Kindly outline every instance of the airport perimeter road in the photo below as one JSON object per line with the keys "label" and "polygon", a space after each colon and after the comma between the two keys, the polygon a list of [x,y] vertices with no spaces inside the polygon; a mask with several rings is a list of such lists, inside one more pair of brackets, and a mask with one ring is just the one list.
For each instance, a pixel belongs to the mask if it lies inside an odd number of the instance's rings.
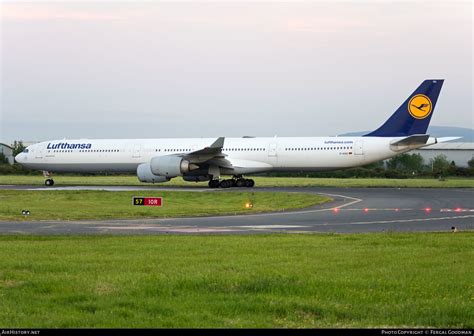
{"label": "airport perimeter road", "polygon": [[[364,188],[312,188],[256,188],[251,191],[294,192],[303,192],[330,195],[335,201],[321,206],[295,211],[247,215],[182,218],[92,221],[22,221],[16,222],[0,221],[0,233],[55,234],[153,234],[176,233],[244,233],[293,232],[336,232],[341,233],[403,231],[407,232],[418,231],[451,231],[453,226],[458,230],[474,230],[474,189]],[[82,190],[86,189],[119,191],[126,190],[170,190],[170,188],[130,187],[105,187],[67,187],[68,190]],[[35,188],[24,186],[1,186],[2,189],[26,189],[45,190],[44,186]],[[172,188],[180,190],[207,192],[223,192],[219,189],[215,190],[196,188]],[[248,191],[244,187],[235,191]],[[57,187],[62,191],[66,187]]]}

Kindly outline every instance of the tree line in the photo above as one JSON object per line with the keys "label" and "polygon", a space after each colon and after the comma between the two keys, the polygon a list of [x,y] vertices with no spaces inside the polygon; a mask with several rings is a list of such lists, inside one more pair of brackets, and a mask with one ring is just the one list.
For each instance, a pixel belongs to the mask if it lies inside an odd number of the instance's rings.
{"label": "tree line", "polygon": [[427,177],[444,178],[448,176],[453,176],[470,177],[474,176],[474,157],[468,161],[468,167],[457,167],[454,161],[449,161],[446,155],[442,154],[438,155],[426,162],[420,154],[416,154],[402,153],[390,159],[366,165],[361,167],[324,172],[298,173],[270,173],[265,175],[272,176],[294,176],[338,178],[364,178],[368,177],[391,178],[404,178]]}

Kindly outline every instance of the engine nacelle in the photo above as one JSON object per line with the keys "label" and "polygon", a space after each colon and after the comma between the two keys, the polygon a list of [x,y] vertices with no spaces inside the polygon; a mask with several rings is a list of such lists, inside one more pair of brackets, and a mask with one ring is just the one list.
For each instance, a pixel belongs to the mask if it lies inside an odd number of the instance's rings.
{"label": "engine nacelle", "polygon": [[140,164],[137,168],[137,175],[138,179],[142,182],[153,183],[159,183],[166,182],[170,180],[170,178],[163,176],[156,175],[152,173],[151,168],[149,163],[142,163],[144,164]]}
{"label": "engine nacelle", "polygon": [[188,172],[195,169],[200,168],[196,165],[192,164],[188,161],[177,156],[171,155],[164,156],[160,156],[152,158],[150,163],[151,171],[153,174],[161,176],[169,177],[169,178],[178,176]]}

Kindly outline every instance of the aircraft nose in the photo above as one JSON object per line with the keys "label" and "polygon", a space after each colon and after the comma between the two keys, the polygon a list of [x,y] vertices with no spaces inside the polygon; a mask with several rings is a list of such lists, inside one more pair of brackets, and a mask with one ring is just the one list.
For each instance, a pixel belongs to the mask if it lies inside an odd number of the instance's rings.
{"label": "aircraft nose", "polygon": [[23,163],[24,161],[24,155],[25,157],[24,153],[19,153],[19,154],[15,156],[15,161],[19,163]]}

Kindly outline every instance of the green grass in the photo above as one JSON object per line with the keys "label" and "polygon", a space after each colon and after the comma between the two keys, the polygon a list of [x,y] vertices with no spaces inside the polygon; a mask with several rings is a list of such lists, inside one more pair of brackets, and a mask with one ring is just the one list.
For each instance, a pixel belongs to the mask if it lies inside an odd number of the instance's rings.
{"label": "green grass", "polygon": [[114,327],[395,327],[471,328],[474,324],[473,291],[474,267],[473,232],[451,233],[324,235],[309,235],[123,236],[0,236],[0,324],[3,328]]}
{"label": "green grass", "polygon": [[[459,188],[474,188],[474,178],[464,178],[448,177],[444,182],[433,178],[399,179],[371,178],[349,178],[345,179],[331,178],[300,178],[296,177],[292,178],[278,177],[254,177],[257,186],[262,187],[288,186],[303,187],[307,186],[332,187],[407,187],[440,188],[448,188],[452,187]],[[55,175],[54,180],[57,185],[150,185],[139,182],[135,176],[92,176],[88,177],[80,176],[67,176]],[[44,185],[44,178],[41,176],[5,175],[0,177],[0,185],[4,184],[33,185]],[[186,182],[178,177],[166,183],[155,185],[158,186],[169,186],[206,187],[208,183],[198,183]]]}
{"label": "green grass", "polygon": [[[0,190],[0,220],[25,220],[21,213],[23,209],[29,210],[30,214],[26,220],[58,220],[131,218],[160,217],[199,216],[263,212],[268,211],[278,211],[302,208],[324,203],[332,199],[327,197],[304,193],[236,192],[196,192],[174,191],[123,191],[119,192],[103,191],[61,191],[57,190],[41,191],[9,190]],[[163,207],[132,206],[132,196],[163,197]],[[244,208],[247,202],[251,202],[254,206],[250,209]]]}

